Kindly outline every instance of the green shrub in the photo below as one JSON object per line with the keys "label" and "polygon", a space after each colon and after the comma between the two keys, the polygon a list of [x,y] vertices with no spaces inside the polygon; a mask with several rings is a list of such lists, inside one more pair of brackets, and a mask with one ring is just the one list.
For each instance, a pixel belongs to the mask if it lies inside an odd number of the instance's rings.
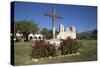
{"label": "green shrub", "polygon": [[56,49],[55,48],[53,45],[47,43],[43,40],[40,40],[35,42],[35,46],[32,46],[32,53],[31,54],[32,58],[40,58],[44,57],[55,56]]}
{"label": "green shrub", "polygon": [[63,55],[75,53],[77,52],[81,45],[76,39],[67,38],[69,39],[65,40],[62,40],[61,46],[60,50],[61,48],[61,54]]}

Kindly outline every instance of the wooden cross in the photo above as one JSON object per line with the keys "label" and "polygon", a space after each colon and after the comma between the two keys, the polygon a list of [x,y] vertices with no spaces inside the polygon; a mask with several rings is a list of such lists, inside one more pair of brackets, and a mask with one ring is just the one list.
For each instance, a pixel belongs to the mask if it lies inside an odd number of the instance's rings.
{"label": "wooden cross", "polygon": [[53,39],[57,38],[55,36],[56,24],[56,18],[62,19],[63,17],[62,16],[58,16],[56,15],[56,11],[54,7],[53,6],[52,13],[44,13],[45,16],[51,16],[52,18],[52,23],[53,35]]}

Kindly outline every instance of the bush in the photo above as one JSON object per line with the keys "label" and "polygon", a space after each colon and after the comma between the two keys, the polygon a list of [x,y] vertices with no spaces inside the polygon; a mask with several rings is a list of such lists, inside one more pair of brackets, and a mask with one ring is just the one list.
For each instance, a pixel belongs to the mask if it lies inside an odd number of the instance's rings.
{"label": "bush", "polygon": [[35,41],[35,45],[33,47],[32,45],[32,50],[31,54],[32,58],[38,58],[36,59],[40,58],[43,58],[51,56],[55,57],[53,56],[58,56],[56,55],[59,50],[61,50],[61,55],[63,55],[75,53],[77,52],[81,45],[82,44],[75,39],[68,38],[67,40],[62,40],[61,46],[60,49],[56,50],[55,48],[56,47],[51,44],[45,42],[45,40],[41,40]]}
{"label": "bush", "polygon": [[32,53],[31,54],[32,58],[38,58],[36,59],[40,58],[52,56],[55,56],[56,49],[55,48],[53,45],[47,43],[43,40],[40,40],[35,42],[35,46],[32,46]]}
{"label": "bush", "polygon": [[65,40],[62,40],[61,46],[60,50],[61,48],[61,54],[63,55],[75,53],[77,52],[81,45],[76,39],[67,38],[69,39]]}

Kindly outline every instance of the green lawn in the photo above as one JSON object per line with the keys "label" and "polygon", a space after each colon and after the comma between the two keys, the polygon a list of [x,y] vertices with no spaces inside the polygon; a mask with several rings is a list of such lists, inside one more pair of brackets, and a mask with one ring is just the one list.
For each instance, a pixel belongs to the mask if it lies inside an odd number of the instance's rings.
{"label": "green lawn", "polygon": [[48,59],[48,58],[37,62],[33,62],[30,56],[30,51],[31,53],[30,49],[30,45],[31,47],[32,43],[28,42],[15,43],[14,46],[15,51],[14,49],[15,57],[15,65],[20,65],[35,64],[46,64],[51,63],[49,64],[54,63],[59,63],[72,62],[87,61],[93,61],[97,60],[97,41],[95,40],[83,40],[81,41],[82,43],[82,47],[79,49],[80,55],[75,56],[61,57],[62,58]]}

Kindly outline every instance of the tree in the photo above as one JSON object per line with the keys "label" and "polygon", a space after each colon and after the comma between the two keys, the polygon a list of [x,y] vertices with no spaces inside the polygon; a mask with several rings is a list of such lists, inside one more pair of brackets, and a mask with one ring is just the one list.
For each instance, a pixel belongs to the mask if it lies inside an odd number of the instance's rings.
{"label": "tree", "polygon": [[38,24],[35,23],[35,22],[23,20],[24,21],[19,21],[14,23],[14,26],[15,30],[14,28],[15,32],[20,32],[23,33],[21,32],[28,33],[34,33],[38,32],[39,28],[38,29]]}
{"label": "tree", "polygon": [[43,28],[41,31],[42,36],[43,35],[48,39],[52,38],[52,34],[51,31],[46,28]]}
{"label": "tree", "polygon": [[15,20],[14,25],[14,36],[16,37],[15,33],[16,34],[17,33],[22,33],[23,35],[23,39],[24,37],[25,41],[28,41],[28,37],[29,33],[33,33],[33,34],[37,33],[39,29],[38,24],[35,23],[35,22],[23,20],[22,21],[18,21],[16,22]]}
{"label": "tree", "polygon": [[[47,28],[43,28],[40,33],[46,37],[48,39],[54,38],[53,37],[53,35],[52,30],[48,30]],[[58,31],[55,31],[57,36],[58,32]]]}

